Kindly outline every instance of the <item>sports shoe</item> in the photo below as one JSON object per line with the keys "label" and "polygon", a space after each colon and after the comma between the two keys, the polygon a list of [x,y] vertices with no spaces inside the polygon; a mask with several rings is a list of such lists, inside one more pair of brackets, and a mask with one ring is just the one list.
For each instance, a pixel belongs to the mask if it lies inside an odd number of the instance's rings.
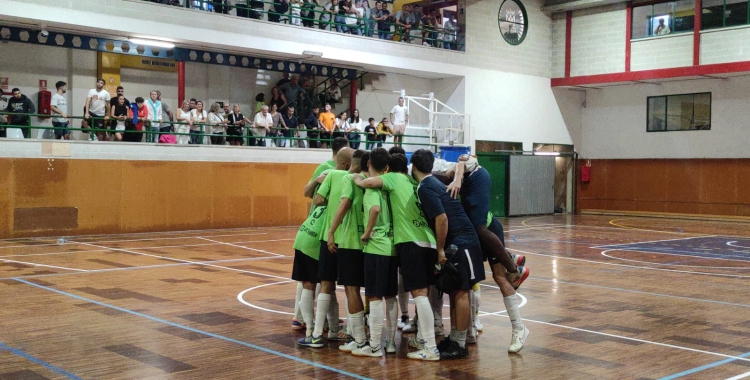
{"label": "sports shoe", "polygon": [[328,333],[328,340],[335,341],[347,341],[348,336],[349,337],[346,333],[346,329],[344,328],[340,328],[336,331],[330,330]]}
{"label": "sports shoe", "polygon": [[474,327],[477,331],[478,332],[482,332],[483,330],[483,326],[479,319],[479,317],[476,317],[475,320]]}
{"label": "sports shoe", "polygon": [[400,320],[397,325],[397,327],[400,331],[401,330],[407,325],[409,321],[409,317],[405,315],[402,315]]}
{"label": "sports shoe", "polygon": [[467,334],[466,340],[466,344],[476,344],[477,342],[478,332],[476,328],[477,327],[472,326],[469,330]]}
{"label": "sports shoe", "polygon": [[376,348],[371,347],[369,343],[367,343],[351,351],[352,355],[356,356],[369,357],[383,357],[383,350],[380,344]]}
{"label": "sports shoe", "polygon": [[419,340],[415,338],[412,338],[408,340],[408,346],[412,348],[414,348],[418,350],[422,350],[426,349],[425,344],[427,343],[423,340]]}
{"label": "sports shoe", "polygon": [[524,326],[524,330],[515,331],[515,329],[512,333],[511,343],[509,347],[508,352],[513,353],[517,353],[522,349],[529,334],[529,330]]}
{"label": "sports shoe", "polygon": [[293,317],[291,324],[292,329],[297,330],[301,329],[306,328],[306,324],[304,323],[299,322],[296,318],[297,317]]}
{"label": "sports shoe", "polygon": [[392,354],[397,352],[397,348],[396,347],[395,342],[392,341],[386,340],[385,348],[385,352],[389,354]]}
{"label": "sports shoe", "polygon": [[457,342],[451,342],[450,346],[445,350],[440,350],[440,360],[453,360],[467,358],[469,355],[468,349],[460,347]]}
{"label": "sports shoe", "polygon": [[513,260],[516,264],[518,266],[524,266],[526,261],[526,257],[524,255],[516,254],[511,254],[512,261]]}
{"label": "sports shoe", "polygon": [[311,336],[306,337],[298,340],[297,343],[299,346],[317,348],[323,347],[324,345],[322,336],[315,337]]}
{"label": "sports shoe", "polygon": [[513,274],[509,274],[509,279],[513,287],[517,290],[525,280],[526,280],[530,273],[529,269],[523,266],[518,266],[518,272]]}
{"label": "sports shoe", "polygon": [[440,337],[444,336],[444,328],[443,324],[438,324],[440,325],[435,325],[434,328],[435,335],[436,337]]}
{"label": "sports shoe", "polygon": [[408,359],[418,360],[431,361],[436,361],[440,360],[440,353],[436,350],[432,352],[425,349],[420,349],[419,351],[411,352],[406,355]]}
{"label": "sports shoe", "polygon": [[441,352],[446,350],[455,342],[451,340],[449,336],[447,337],[445,337],[441,342],[437,344],[437,349]]}
{"label": "sports shoe", "polygon": [[418,331],[418,327],[417,320],[413,319],[402,329],[402,333],[407,333],[407,334],[411,333],[415,333]]}
{"label": "sports shoe", "polygon": [[359,346],[354,340],[351,341],[343,345],[341,345],[338,347],[339,351],[346,352],[351,352]]}

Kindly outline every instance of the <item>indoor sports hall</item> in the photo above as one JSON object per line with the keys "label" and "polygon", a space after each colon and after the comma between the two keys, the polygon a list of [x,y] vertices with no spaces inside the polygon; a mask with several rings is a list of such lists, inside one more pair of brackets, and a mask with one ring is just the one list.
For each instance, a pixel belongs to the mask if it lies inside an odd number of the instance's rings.
{"label": "indoor sports hall", "polygon": [[[750,176],[747,133],[750,63],[750,6],[747,0],[612,1],[604,0],[308,0],[0,0],[0,359],[1,379],[750,379]],[[339,137],[352,152],[402,147],[408,159],[423,148],[435,157],[434,172],[454,171],[469,154],[481,169],[491,176],[489,211],[501,225],[507,254],[523,255],[529,274],[517,290],[517,309],[528,332],[518,353],[508,352],[516,322],[487,262],[473,297],[482,297],[475,316],[482,327],[464,359],[432,361],[408,359],[423,336],[397,329],[394,352],[377,357],[355,357],[330,338],[319,348],[301,347],[307,333],[296,316],[295,243],[313,211],[318,169],[346,163],[331,151]],[[340,326],[325,326],[328,332],[349,324],[346,290],[337,286]],[[448,295],[441,298],[444,333],[435,342],[453,339]],[[413,324],[418,303],[410,298],[407,322]]]}

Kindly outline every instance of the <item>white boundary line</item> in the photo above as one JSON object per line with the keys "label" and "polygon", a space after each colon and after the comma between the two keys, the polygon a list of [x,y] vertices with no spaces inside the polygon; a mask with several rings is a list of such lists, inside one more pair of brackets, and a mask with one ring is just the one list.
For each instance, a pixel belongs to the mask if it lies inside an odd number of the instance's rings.
{"label": "white boundary line", "polygon": [[726,379],[727,380],[738,380],[743,379],[749,377],[750,377],[750,372],[747,372],[742,374]]}
{"label": "white boundary line", "polygon": [[265,284],[259,285],[245,290],[239,293],[237,296],[238,301],[243,304],[250,307],[264,311],[280,314],[287,315],[294,315],[294,313],[280,311],[264,308],[253,304],[244,300],[244,295],[249,292],[263,287],[282,284],[292,282],[296,282],[293,280],[285,280],[287,281],[282,281]]}
{"label": "white boundary line", "polygon": [[689,240],[689,239],[704,238],[716,237],[720,235],[709,235],[705,236],[701,236],[681,238],[671,239],[658,240],[646,241],[627,243],[619,244],[614,244],[594,246],[588,248],[598,249],[615,248],[619,246],[628,245],[641,244],[652,243],[672,241]]}
{"label": "white boundary line", "polygon": [[658,263],[638,260],[627,259],[609,255],[606,253],[615,251],[628,252],[633,252],[662,255],[685,257],[708,260],[720,260],[746,263],[750,264],[750,260],[737,260],[733,259],[696,256],[693,256],[685,254],[662,252],[643,251],[626,249],[609,249],[601,252],[601,255],[612,259],[657,265],[685,267],[704,268],[725,269],[746,270],[750,270],[750,266],[744,267],[729,267],[707,266],[699,266],[675,264]]}
{"label": "white boundary line", "polygon": [[263,250],[246,247],[230,243],[222,242],[202,237],[197,237],[197,239],[199,239],[215,243],[217,244],[226,245],[234,247],[253,251],[279,256],[284,256],[284,255],[271,252]]}
{"label": "white boundary line", "polygon": [[729,241],[731,242],[727,242],[726,245],[738,248],[743,248],[750,249],[750,247],[742,246],[734,244],[735,243],[739,242],[737,241]]}
{"label": "white boundary line", "polygon": [[12,260],[8,260],[2,259],[4,260],[0,260],[0,261],[8,263],[15,263],[33,266],[36,267],[44,267],[72,271],[87,272],[87,270],[81,269],[72,268],[57,266],[41,264],[21,261]]}

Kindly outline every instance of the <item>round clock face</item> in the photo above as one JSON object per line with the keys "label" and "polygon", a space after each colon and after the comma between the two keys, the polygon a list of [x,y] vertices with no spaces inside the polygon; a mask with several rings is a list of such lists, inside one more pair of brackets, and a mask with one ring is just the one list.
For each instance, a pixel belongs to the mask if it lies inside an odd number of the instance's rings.
{"label": "round clock face", "polygon": [[500,32],[505,41],[512,45],[517,45],[521,44],[526,36],[528,28],[528,18],[525,8],[519,0],[504,0],[499,8],[498,17],[498,24]]}

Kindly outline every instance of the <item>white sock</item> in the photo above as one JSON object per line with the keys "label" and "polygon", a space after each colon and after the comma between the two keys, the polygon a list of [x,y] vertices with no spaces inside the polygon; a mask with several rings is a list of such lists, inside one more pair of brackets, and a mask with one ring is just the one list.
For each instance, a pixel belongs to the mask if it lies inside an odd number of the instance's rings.
{"label": "white sock", "polygon": [[363,344],[366,339],[364,320],[364,311],[360,311],[360,312],[350,315],[350,319],[352,327],[352,335],[356,343],[359,345]]}
{"label": "white sock", "polygon": [[302,284],[303,283],[299,282],[297,284],[295,300],[295,306],[294,310],[295,318],[299,321],[303,320],[303,316],[299,306],[303,289],[304,289]]}
{"label": "white sock", "polygon": [[370,345],[373,349],[381,345],[381,340],[383,325],[385,311],[384,306],[382,299],[370,301]]}
{"label": "white sock", "polygon": [[465,348],[466,342],[467,330],[460,330],[462,331],[457,331],[456,336],[456,342],[458,343],[460,347]]}
{"label": "white sock", "polygon": [[434,332],[434,319],[429,300],[427,296],[419,296],[414,298],[417,312],[420,316],[418,320],[418,328],[421,333],[422,338],[425,342],[426,349],[430,352],[437,351]]}
{"label": "white sock", "polygon": [[347,307],[347,311],[346,309],[347,319],[346,332],[348,336],[352,336],[352,315],[349,313],[348,308],[348,304]]}
{"label": "white sock", "polygon": [[313,336],[316,337],[322,336],[323,331],[326,318],[331,302],[331,298],[330,294],[320,293],[317,298],[317,308],[315,312],[315,323],[314,327]]}
{"label": "white sock", "polygon": [[478,302],[476,298],[476,294],[474,291],[470,291],[472,292],[469,292],[470,308],[470,330],[472,330],[472,332],[475,325],[478,309]]}
{"label": "white sock", "polygon": [[398,305],[400,309],[402,316],[409,316],[408,304],[409,298],[409,293],[404,291],[403,278],[399,272],[398,279],[398,292],[397,296],[398,300]]}
{"label": "white sock", "polygon": [[476,291],[472,291],[473,298],[472,299],[472,311],[476,317],[477,316],[478,316],[479,309],[481,305],[481,287],[479,286],[478,285]]}
{"label": "white sock", "polygon": [[524,329],[524,326],[521,319],[520,312],[518,305],[518,299],[515,293],[513,295],[503,298],[504,303],[514,331],[520,331]]}
{"label": "white sock", "polygon": [[430,286],[428,293],[428,297],[429,297],[434,319],[437,326],[442,326],[442,320],[443,302],[442,298],[438,298],[439,292],[434,286]]}
{"label": "white sock", "polygon": [[330,296],[330,300],[329,309],[327,315],[329,326],[330,331],[338,332],[339,324],[339,319],[340,315],[339,306],[337,299],[335,288],[334,288]]}
{"label": "white sock", "polygon": [[303,316],[303,321],[305,322],[307,331],[306,332],[306,336],[310,336],[313,332],[314,322],[314,308],[313,301],[314,291],[306,289],[303,289],[300,297],[299,308],[300,311]]}
{"label": "white sock", "polygon": [[399,320],[398,315],[398,306],[395,297],[386,298],[386,330],[387,334],[386,339],[392,342],[395,342],[395,336],[397,329],[397,325]]}

